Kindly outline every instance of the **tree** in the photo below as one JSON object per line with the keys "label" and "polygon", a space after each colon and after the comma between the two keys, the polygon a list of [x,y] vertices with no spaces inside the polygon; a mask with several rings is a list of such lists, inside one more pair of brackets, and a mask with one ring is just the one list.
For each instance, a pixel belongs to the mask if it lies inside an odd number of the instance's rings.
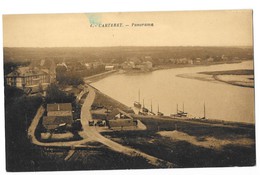
{"label": "tree", "polygon": [[56,84],[52,84],[47,88],[46,93],[46,103],[71,103],[75,100],[75,96],[71,94],[69,95],[68,95],[64,92],[60,90]]}
{"label": "tree", "polygon": [[57,75],[57,82],[58,80],[59,84],[68,85],[77,86],[81,84],[85,84],[84,83],[82,76],[84,76],[80,74],[80,72],[71,71],[67,71],[67,72],[60,73],[58,77]]}
{"label": "tree", "polygon": [[[35,115],[37,110],[42,103],[42,99],[41,96],[33,96],[33,97],[22,95],[16,93],[14,94],[6,93],[5,96],[6,105],[5,106],[5,117],[6,139],[6,155],[7,167],[6,167],[8,171],[18,171],[33,170],[34,166],[32,164],[36,159],[40,159],[38,158],[39,152],[36,151],[27,136],[27,130],[32,120]],[[7,106],[7,100],[10,101]]]}

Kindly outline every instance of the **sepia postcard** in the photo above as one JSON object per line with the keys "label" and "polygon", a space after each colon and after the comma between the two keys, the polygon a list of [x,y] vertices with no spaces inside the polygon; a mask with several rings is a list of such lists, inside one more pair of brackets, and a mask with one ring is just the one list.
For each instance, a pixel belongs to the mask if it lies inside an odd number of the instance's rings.
{"label": "sepia postcard", "polygon": [[11,172],[92,170],[180,168],[256,166],[254,78],[253,28],[252,10],[221,10],[215,11],[142,12],[112,13],[3,15],[4,75],[6,155],[6,171]]}

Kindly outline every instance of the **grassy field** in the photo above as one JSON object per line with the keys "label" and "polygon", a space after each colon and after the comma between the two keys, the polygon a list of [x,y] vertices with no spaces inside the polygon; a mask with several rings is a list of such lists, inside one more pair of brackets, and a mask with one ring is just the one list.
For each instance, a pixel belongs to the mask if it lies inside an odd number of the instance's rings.
{"label": "grassy field", "polygon": [[[143,131],[127,131],[107,132],[101,133],[106,137],[123,145],[134,148],[148,154],[173,163],[180,167],[218,167],[241,166],[253,166],[256,164],[255,137],[255,125],[242,123],[220,121],[202,120],[188,120],[163,118],[136,117],[133,114],[133,117],[140,120],[146,125],[147,130]],[[117,104],[116,107],[124,107],[118,102],[114,103],[113,99],[109,98],[101,93],[97,93],[97,101],[104,105]],[[179,134],[174,139],[167,137],[160,135],[160,131],[175,131]]]}
{"label": "grassy field", "polygon": [[[140,150],[146,153],[162,159],[176,164],[180,167],[217,167],[240,166],[252,166],[256,164],[255,151],[255,133],[254,126],[247,128],[236,128],[205,125],[204,123],[198,124],[172,120],[152,119],[146,118],[148,119],[142,119],[142,122],[147,125],[148,131],[141,131],[127,132],[127,131],[108,133],[101,133],[105,136],[124,145],[126,145]],[[192,144],[193,143],[187,141],[182,138],[170,139],[170,138],[161,136],[157,131],[171,131],[177,129],[179,133],[184,133],[190,137],[196,138],[197,143],[201,144],[209,138],[213,138],[224,145],[219,149]],[[244,139],[251,140],[253,144],[244,145],[238,144],[237,140],[242,140]]]}
{"label": "grassy field", "polygon": [[93,143],[89,143],[89,148],[85,148],[83,149],[77,148],[74,153],[70,159],[66,161],[64,160],[67,155],[69,150],[65,148],[51,148],[47,150],[45,149],[41,149],[42,160],[37,161],[33,170],[34,171],[58,171],[81,170],[100,170],[123,169],[129,169],[152,168],[156,168],[149,164],[148,164],[146,160],[140,157],[132,157],[112,151],[105,146],[95,142]]}

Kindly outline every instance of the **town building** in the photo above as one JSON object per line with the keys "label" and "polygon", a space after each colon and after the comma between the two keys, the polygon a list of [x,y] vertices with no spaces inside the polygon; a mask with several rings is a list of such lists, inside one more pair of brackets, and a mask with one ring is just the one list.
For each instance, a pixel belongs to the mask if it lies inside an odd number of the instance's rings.
{"label": "town building", "polygon": [[194,61],[191,59],[189,59],[188,62],[188,64],[194,64]]}
{"label": "town building", "polygon": [[95,61],[91,63],[90,63],[93,69],[98,69],[96,68],[101,67],[105,65],[101,62],[99,61]]}
{"label": "town building", "polygon": [[59,70],[67,71],[68,69],[68,68],[67,64],[63,62],[64,63],[58,63],[56,69]]}
{"label": "town building", "polygon": [[145,56],[144,59],[146,61],[152,61],[152,57],[150,56]]}
{"label": "town building", "polygon": [[213,57],[209,57],[207,60],[207,62],[213,62],[214,60],[214,58]]}
{"label": "town building", "polygon": [[62,126],[67,125],[65,126],[71,127],[71,126],[73,122],[72,107],[71,103],[57,103],[53,104],[47,104],[47,116],[44,116],[43,119],[43,126],[48,130],[54,130]]}
{"label": "town building", "polygon": [[32,93],[35,93],[40,92],[46,89],[50,83],[50,76],[47,69],[46,71],[45,71],[38,68],[22,67],[17,68],[17,69],[5,76],[7,85],[22,89],[25,91]]}
{"label": "town building", "polygon": [[153,65],[151,61],[147,61],[143,62],[143,64],[146,70],[147,69],[152,69]]}
{"label": "town building", "polygon": [[106,67],[105,65],[105,70],[110,71],[115,69],[115,66],[111,65],[107,65]]}
{"label": "town building", "polygon": [[187,64],[188,63],[188,59],[186,58],[180,58],[178,59],[177,60],[177,64]]}
{"label": "town building", "polygon": [[50,83],[54,83],[56,80],[56,66],[57,66],[55,62],[50,58],[44,58],[46,59],[42,59],[40,60],[36,59],[30,60],[30,65],[28,67],[32,69],[33,68],[37,68],[49,74],[50,78]]}
{"label": "town building", "polygon": [[201,58],[196,58],[195,61],[196,64],[200,64],[202,60]]}
{"label": "town building", "polygon": [[147,71],[151,70],[153,66],[152,62],[148,61],[145,61],[140,64],[137,64],[135,65],[135,69],[142,70],[143,71]]}
{"label": "town building", "polygon": [[132,61],[125,61],[125,62],[121,64],[122,69],[131,69],[135,68],[135,63]]}
{"label": "town building", "polygon": [[224,55],[221,56],[222,61],[227,61],[228,59],[228,57]]}
{"label": "town building", "polygon": [[169,63],[170,62],[174,64],[193,64],[193,60],[189,58],[173,58],[169,59]]}
{"label": "town building", "polygon": [[87,70],[90,70],[92,68],[90,64],[89,63],[85,63],[85,66]]}

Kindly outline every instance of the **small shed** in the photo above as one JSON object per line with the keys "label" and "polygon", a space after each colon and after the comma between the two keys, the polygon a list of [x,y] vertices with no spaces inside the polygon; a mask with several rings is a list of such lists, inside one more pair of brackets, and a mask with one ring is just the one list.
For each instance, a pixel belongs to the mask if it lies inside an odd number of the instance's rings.
{"label": "small shed", "polygon": [[111,70],[114,70],[115,68],[115,66],[111,65],[107,65],[106,67],[105,65],[105,70],[109,70],[107,71]]}
{"label": "small shed", "polygon": [[71,126],[73,122],[72,110],[72,106],[71,103],[56,103],[54,104],[47,104],[47,116],[44,116],[43,119],[43,126],[48,130],[53,130],[57,128],[62,125]]}

